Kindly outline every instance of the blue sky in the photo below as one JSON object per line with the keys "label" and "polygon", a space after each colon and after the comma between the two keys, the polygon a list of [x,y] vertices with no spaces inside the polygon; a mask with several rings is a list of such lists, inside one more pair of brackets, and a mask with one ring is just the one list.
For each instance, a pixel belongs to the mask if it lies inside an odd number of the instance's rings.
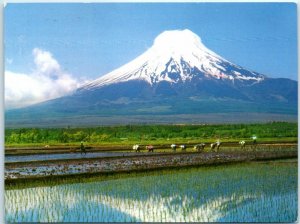
{"label": "blue sky", "polygon": [[33,73],[37,68],[37,58],[41,61],[45,55],[59,65],[60,72],[79,79],[93,79],[105,74],[137,57],[151,46],[156,36],[165,30],[182,29],[189,29],[201,37],[202,41],[207,47],[226,59],[241,66],[272,77],[285,77],[297,80],[297,29],[296,4],[292,3],[114,3],[64,4],[60,3],[52,4],[47,3],[33,4],[11,4],[6,5],[4,13],[5,71],[24,75]]}
{"label": "blue sky", "polygon": [[87,76],[95,78],[116,68],[133,59],[151,46],[155,37],[164,30],[177,29],[189,29],[198,34],[206,46],[225,58],[244,67],[260,72],[272,77],[288,77],[297,80],[297,50],[296,5],[292,3],[221,3],[201,3],[187,4],[179,3],[173,4],[167,3],[129,4],[102,4],[9,4],[5,9],[5,58],[14,61],[10,64],[6,63],[6,69],[23,73],[31,70],[33,65],[32,58],[32,50],[37,47],[51,52],[64,69],[78,76]]}

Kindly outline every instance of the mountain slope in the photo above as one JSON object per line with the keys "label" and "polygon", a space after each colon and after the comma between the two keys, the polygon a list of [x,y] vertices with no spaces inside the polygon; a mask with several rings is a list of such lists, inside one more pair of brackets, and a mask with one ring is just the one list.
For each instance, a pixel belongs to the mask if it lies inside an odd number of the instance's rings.
{"label": "mountain slope", "polygon": [[227,80],[233,82],[241,82],[251,84],[264,80],[265,76],[244,69],[239,66],[235,65],[224,59],[204,46],[198,36],[189,30],[185,30],[181,31],[166,31],[159,35],[154,41],[154,45],[143,54],[127,64],[81,87],[80,90],[89,90],[116,83],[125,82],[132,80],[142,80],[152,85],[162,82],[177,83],[190,81],[196,77]]}
{"label": "mountain slope", "polygon": [[[6,112],[6,124],[26,119],[35,122],[42,119],[50,120],[78,116],[103,116],[110,117],[114,116],[165,115],[225,113],[245,113],[244,119],[239,122],[246,122],[249,117],[249,113],[264,113],[297,115],[297,90],[298,82],[288,79],[274,79],[234,64],[230,62],[208,49],[201,41],[200,37],[188,30],[165,31],[156,38],[152,47],[131,62],[79,88],[71,95],[21,109]],[[226,122],[226,115],[223,120]]]}

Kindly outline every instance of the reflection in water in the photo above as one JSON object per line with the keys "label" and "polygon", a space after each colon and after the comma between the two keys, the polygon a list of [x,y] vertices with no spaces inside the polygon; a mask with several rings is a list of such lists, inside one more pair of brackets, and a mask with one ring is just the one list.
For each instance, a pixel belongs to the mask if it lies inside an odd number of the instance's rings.
{"label": "reflection in water", "polygon": [[5,162],[20,162],[37,161],[54,160],[75,159],[87,158],[108,157],[113,157],[130,156],[141,155],[145,156],[150,154],[146,153],[142,153],[144,152],[139,153],[131,152],[94,152],[92,153],[83,154],[79,153],[75,153],[69,154],[70,153],[60,154],[43,154],[31,155],[9,156],[5,156]]}
{"label": "reflection in water", "polygon": [[18,190],[9,190],[5,192],[5,198],[6,222],[24,222],[28,221],[35,222],[60,222],[64,221],[73,222],[157,222],[163,221],[176,222],[289,222],[295,221],[297,216],[297,163],[260,163],[200,168],[172,171],[150,176],[138,177],[90,183],[82,183],[49,187],[41,187]]}

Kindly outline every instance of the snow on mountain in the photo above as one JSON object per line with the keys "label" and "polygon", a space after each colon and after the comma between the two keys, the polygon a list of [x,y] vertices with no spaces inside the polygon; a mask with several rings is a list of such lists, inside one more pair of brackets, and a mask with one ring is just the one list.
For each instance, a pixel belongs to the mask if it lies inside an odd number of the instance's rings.
{"label": "snow on mountain", "polygon": [[[270,113],[276,115],[275,119],[281,120],[283,113],[289,120],[291,116],[297,119],[298,87],[298,82],[283,78],[270,78],[255,72],[249,71],[226,60],[207,48],[201,41],[200,37],[188,30],[163,32],[155,40],[153,46],[144,53],[132,61],[117,69],[91,82],[84,85],[72,94],[25,108],[9,111],[6,115],[6,125],[13,127],[17,125],[32,125],[36,126],[45,125],[72,125],[76,124],[83,125],[107,124],[134,123],[196,123],[200,122],[207,123],[210,118],[212,122],[225,122],[262,121],[257,114],[266,112],[269,120]],[[255,113],[254,119],[249,118],[249,113]]]}
{"label": "snow on mountain", "polygon": [[209,49],[202,43],[201,38],[191,31],[187,29],[183,30],[166,31],[157,36],[152,47],[135,59],[121,67],[79,88],[84,90],[96,88],[116,83],[129,81],[130,80],[143,80],[147,82],[151,85],[154,85],[160,82],[165,81],[172,83],[184,82],[189,81],[196,76],[204,76],[201,78],[229,80],[233,82],[237,80],[241,82],[245,81],[251,84],[259,82],[265,79],[265,76],[258,73],[249,71],[226,60]]}

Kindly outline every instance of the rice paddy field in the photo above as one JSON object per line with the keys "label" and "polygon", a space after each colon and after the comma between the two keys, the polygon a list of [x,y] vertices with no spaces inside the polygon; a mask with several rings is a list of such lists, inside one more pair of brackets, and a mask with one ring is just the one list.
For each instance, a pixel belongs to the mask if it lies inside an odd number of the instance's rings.
{"label": "rice paddy field", "polygon": [[5,218],[7,222],[166,222],[293,222],[297,220],[298,197],[297,188],[297,159],[289,159],[264,162],[255,162],[238,164],[179,169],[164,171],[157,171],[137,176],[129,175],[124,178],[101,180],[96,180],[92,182],[81,182],[69,184],[58,184],[53,186],[9,189],[5,190]]}

